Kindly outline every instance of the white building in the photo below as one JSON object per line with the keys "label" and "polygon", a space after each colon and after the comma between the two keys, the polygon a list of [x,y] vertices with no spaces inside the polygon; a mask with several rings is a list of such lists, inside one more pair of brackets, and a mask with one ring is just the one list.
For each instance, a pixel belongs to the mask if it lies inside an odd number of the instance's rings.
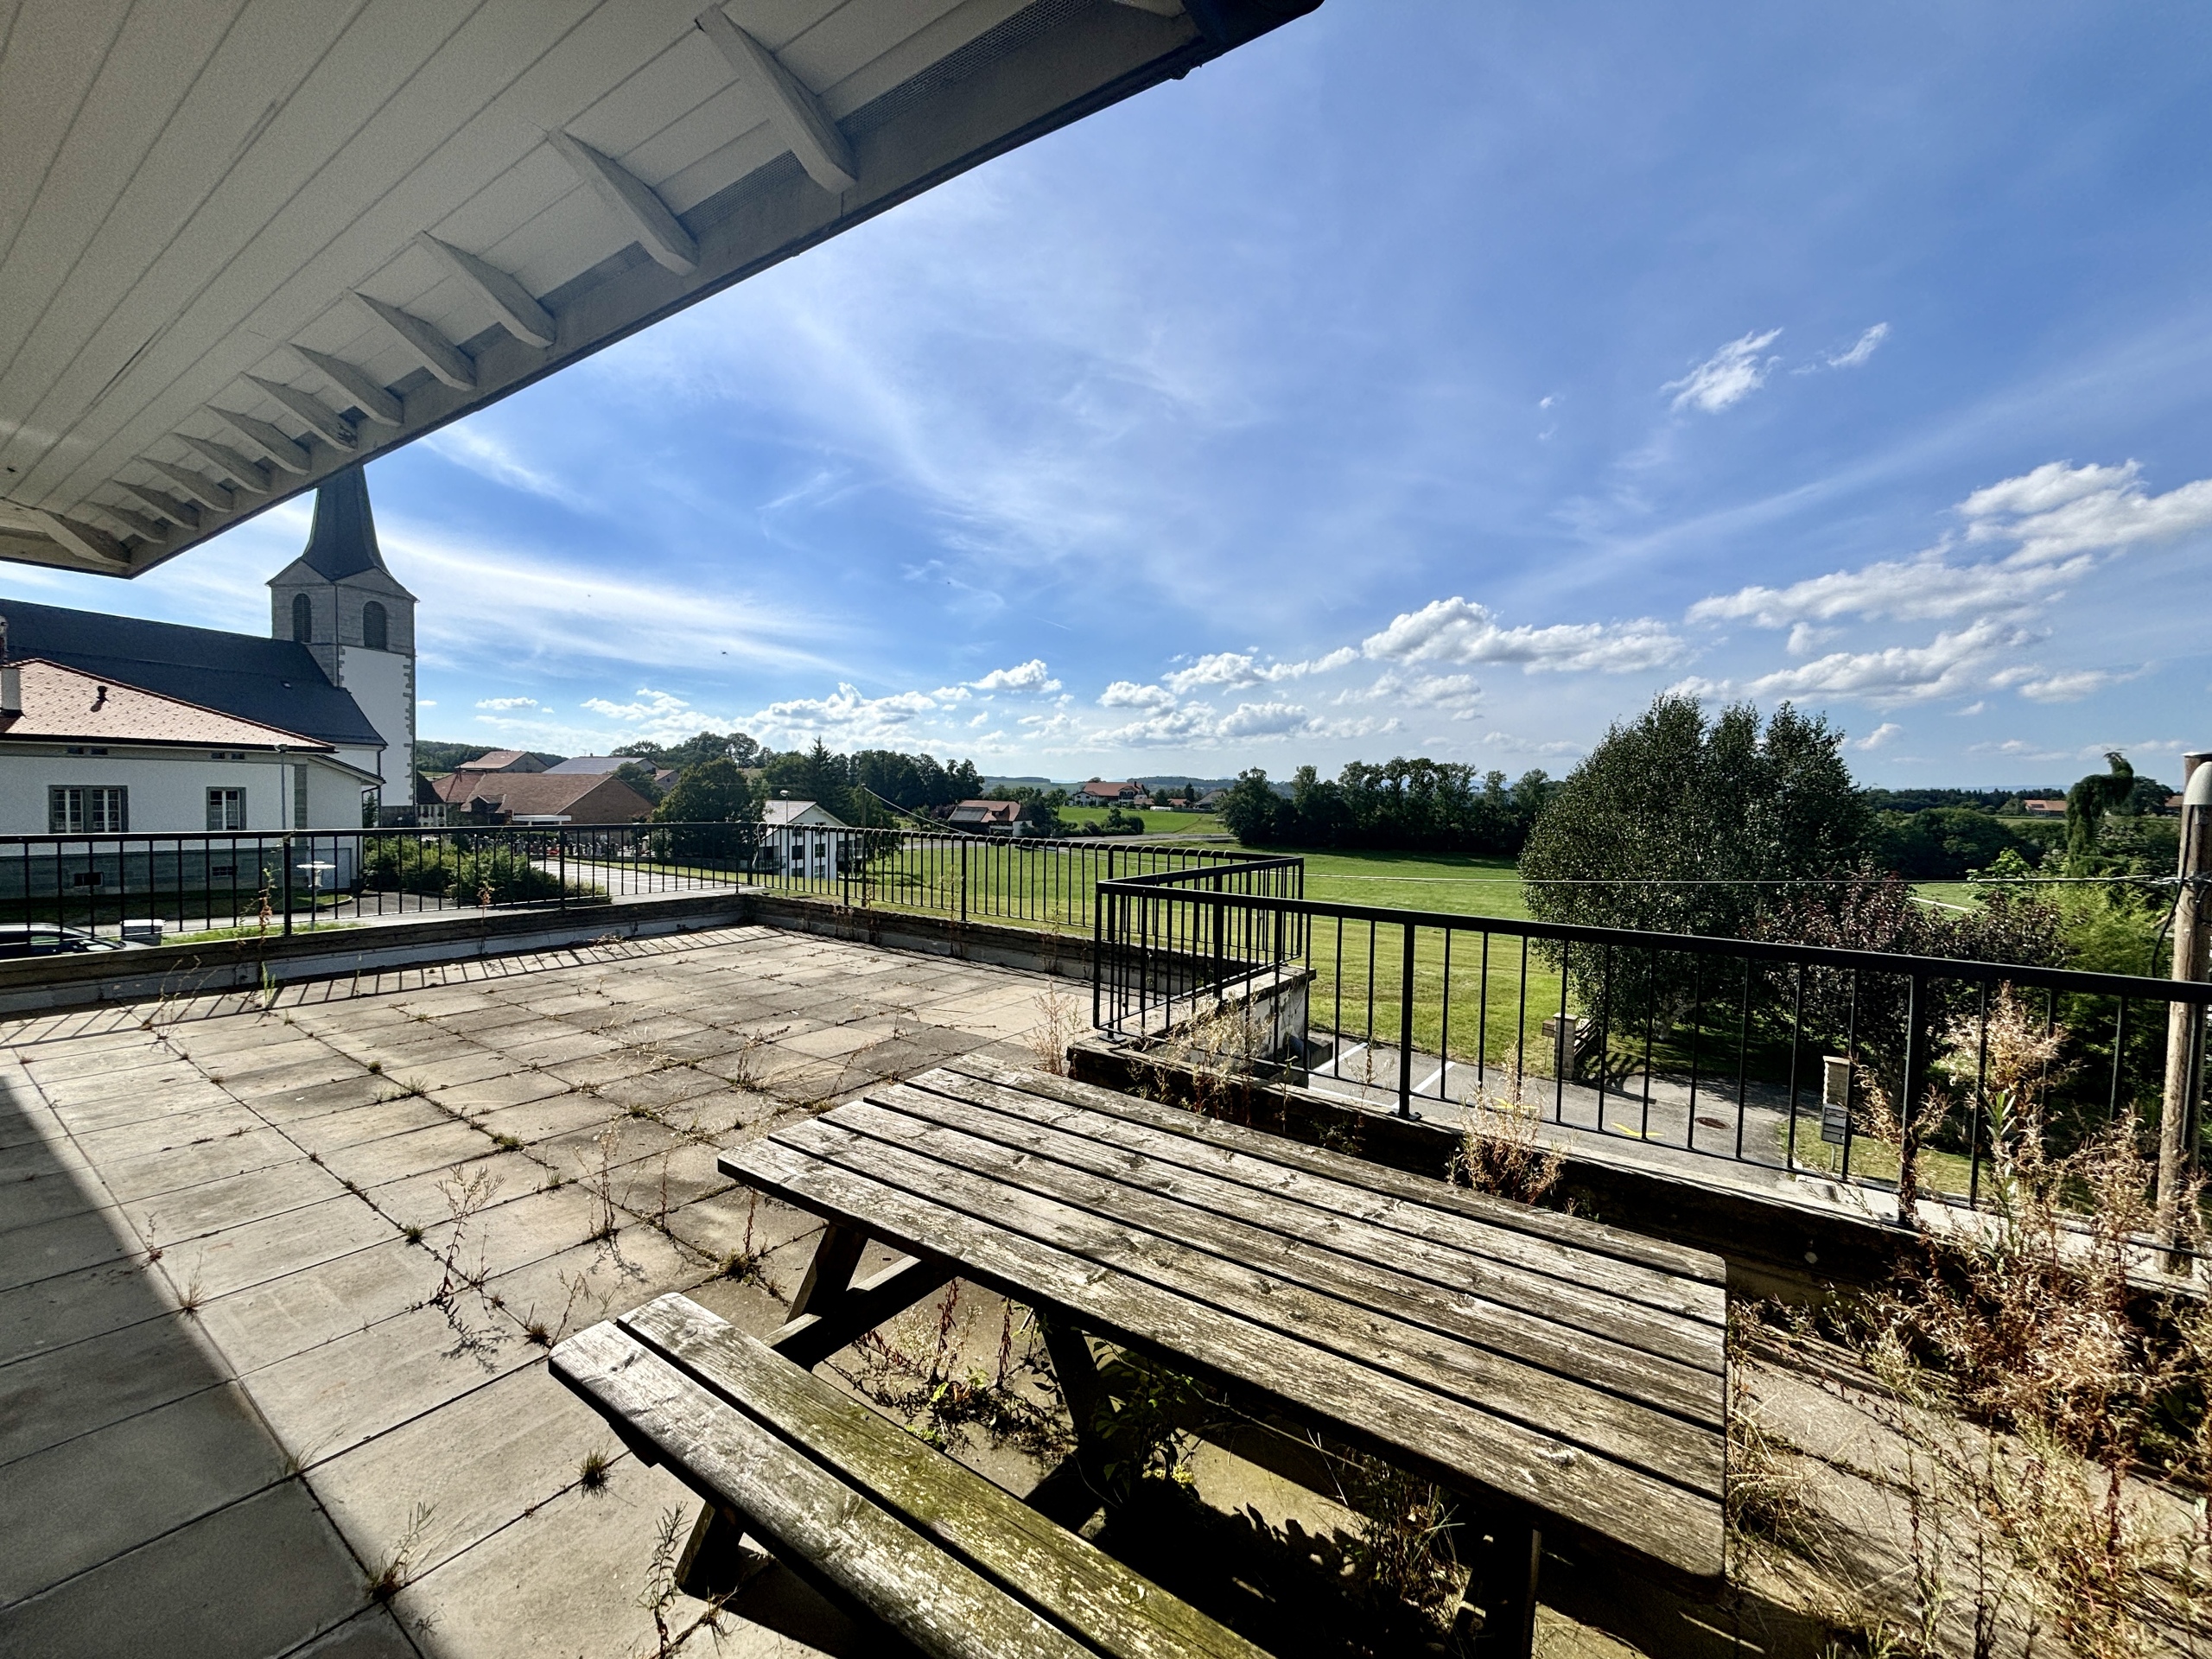
{"label": "white building", "polygon": [[333,746],[44,661],[11,659],[0,671],[0,835],[159,834],[182,831],[283,831],[306,827],[359,827],[362,791],[376,777],[340,758]]}
{"label": "white building", "polygon": [[847,844],[857,833],[815,802],[773,798],[763,804],[764,852],[773,855],[776,868],[792,877],[828,880],[840,874],[847,863]]}
{"label": "white building", "polygon": [[268,639],[0,599],[6,638],[0,658],[18,670],[16,712],[0,715],[0,834],[170,833],[361,828],[365,805],[411,802],[415,722],[414,599],[388,572],[378,550],[365,482],[358,467],[334,476],[319,492],[311,537],[304,554],[271,581],[274,637]]}

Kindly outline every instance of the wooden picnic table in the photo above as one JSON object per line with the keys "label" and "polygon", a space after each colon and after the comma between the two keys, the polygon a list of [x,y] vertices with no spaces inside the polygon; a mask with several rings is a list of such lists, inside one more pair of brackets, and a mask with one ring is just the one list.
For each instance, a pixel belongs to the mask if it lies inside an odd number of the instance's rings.
{"label": "wooden picnic table", "polygon": [[[1505,1516],[1528,1578],[1491,1599],[1522,1634],[1499,1647],[1525,1649],[1543,1537],[1593,1546],[1704,1580],[1723,1571],[1725,1281],[1719,1258],[1060,1077],[992,1067],[952,1065],[894,1085],[725,1154],[727,1174],[829,1221],[781,1345],[810,1362],[958,1276],[1038,1310],[1078,1427],[1100,1385],[1081,1332],[1222,1386],[1234,1396],[1447,1487]],[[907,1260],[857,1286],[851,1276],[867,1239],[889,1245]],[[810,1345],[801,1326],[827,1320]]]}

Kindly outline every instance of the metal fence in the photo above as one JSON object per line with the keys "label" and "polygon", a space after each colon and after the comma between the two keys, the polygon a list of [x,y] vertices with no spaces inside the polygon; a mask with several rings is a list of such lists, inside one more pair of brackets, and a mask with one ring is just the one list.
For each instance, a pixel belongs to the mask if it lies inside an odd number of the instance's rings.
{"label": "metal fence", "polygon": [[[1306,969],[1307,1033],[1292,1070],[1306,1085],[1400,1115],[1441,1115],[1456,1126],[1471,1102],[1516,1109],[1558,1124],[1674,1149],[1895,1191],[1909,1147],[1916,1196],[1976,1205],[1990,1193],[1993,1143],[2032,1105],[2048,1151],[2060,1154],[2132,1113],[2149,1141],[2171,1103],[2190,1162],[2199,1145],[2211,984],[1308,901],[1262,863],[1231,872],[1173,872],[1110,882],[1100,890],[1094,1020],[1110,1034],[1138,1039],[1205,1015],[1248,987]],[[2181,1063],[2169,1080],[2169,1023]]]}
{"label": "metal fence", "polygon": [[1249,861],[1249,855],[1227,849],[1114,843],[1103,838],[1052,841],[829,826],[777,829],[752,822],[604,825],[514,825],[249,833],[134,834],[0,837],[0,953],[242,933],[289,932],[458,910],[564,908],[673,893],[758,887],[867,906],[1074,931],[1091,928],[1093,896],[1102,880]]}

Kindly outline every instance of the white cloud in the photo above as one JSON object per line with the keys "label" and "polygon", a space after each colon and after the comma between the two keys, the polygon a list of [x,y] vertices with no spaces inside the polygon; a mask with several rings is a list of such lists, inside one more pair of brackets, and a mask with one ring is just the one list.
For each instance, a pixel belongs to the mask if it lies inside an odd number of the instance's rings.
{"label": "white cloud", "polygon": [[1853,346],[1843,353],[1828,357],[1825,361],[1829,368],[1845,368],[1862,365],[1872,357],[1891,332],[1891,324],[1880,321],[1864,331]]}
{"label": "white cloud", "polygon": [[1486,607],[1457,596],[1431,602],[1418,611],[1399,614],[1387,627],[1363,641],[1363,652],[1370,658],[1397,662],[1519,663],[1526,671],[1637,672],[1675,664],[1689,654],[1687,644],[1659,621],[1646,618],[1619,624],[1580,624],[1504,628]]}
{"label": "white cloud", "polygon": [[1270,702],[1260,703],[1243,702],[1219,721],[1216,735],[1224,738],[1283,737],[1306,731],[1313,722],[1306,709],[1289,703]]}
{"label": "white cloud", "polygon": [[[2018,569],[1999,563],[1963,566],[1948,564],[1937,552],[1910,561],[1882,562],[1850,570],[1833,572],[1777,588],[1756,585],[1702,600],[1690,607],[1686,619],[1694,623],[1742,620],[1764,628],[1805,628],[1807,624],[1853,617],[1915,620],[2013,610],[2039,601],[2090,569],[2088,557]],[[1825,631],[1809,628],[1794,636],[1789,648],[1798,654],[1825,636]]]}
{"label": "white cloud", "polygon": [[1050,677],[1045,660],[1033,658],[1018,665],[993,671],[978,679],[967,683],[973,690],[984,692],[1012,691],[1028,693],[1049,694],[1061,690],[1061,682]]}
{"label": "white cloud", "polygon": [[1865,752],[1872,752],[1888,746],[1904,733],[1904,728],[1897,723],[1885,721],[1866,737],[1856,741],[1850,745],[1853,748]]}
{"label": "white cloud", "polygon": [[833,747],[877,747],[910,736],[915,721],[939,709],[936,701],[924,692],[912,691],[871,698],[849,683],[841,683],[830,696],[813,699],[792,699],[774,702],[756,712],[745,723],[748,730],[766,741],[791,743],[821,738]]}
{"label": "white cloud", "polygon": [[1372,685],[1358,692],[1346,695],[1435,709],[1449,713],[1455,721],[1476,718],[1483,687],[1470,675],[1408,674],[1391,671],[1380,676]]}
{"label": "white cloud", "polygon": [[1761,388],[1776,359],[1759,355],[1782,334],[1779,327],[1758,334],[1749,334],[1725,345],[1684,378],[1665,384],[1660,391],[1675,394],[1671,407],[1677,411],[1689,405],[1707,413],[1720,413]]}
{"label": "white cloud", "polygon": [[2163,495],[2152,496],[2140,486],[2138,464],[2131,461],[2119,467],[2073,466],[2056,461],[1973,493],[1960,506],[1969,541],[2012,540],[2019,544],[2007,563],[2016,568],[2169,539],[2212,528],[2212,478],[2184,484]]}
{"label": "white cloud", "polygon": [[536,699],[527,696],[508,696],[479,700],[474,706],[480,710],[508,711],[523,709],[537,709],[541,706]]}
{"label": "white cloud", "polygon": [[1117,680],[1109,684],[1097,700],[1100,707],[1165,709],[1173,708],[1177,701],[1173,694],[1160,685],[1141,683],[1126,680]]}
{"label": "white cloud", "polygon": [[1340,647],[1314,659],[1261,664],[1254,653],[1221,652],[1201,656],[1189,667],[1163,675],[1164,683],[1179,695],[1200,686],[1218,686],[1231,689],[1300,679],[1338,670],[1358,660],[1359,653],[1351,647]]}
{"label": "white cloud", "polygon": [[1866,652],[1840,652],[1744,682],[1690,678],[1674,688],[1700,697],[1748,696],[1757,699],[1852,698],[1882,707],[1961,695],[1986,684],[2007,658],[2037,641],[2036,633],[1996,620],[1980,620],[1962,629],[1940,634],[1927,645],[1888,647]]}
{"label": "white cloud", "polygon": [[[2019,695],[2034,702],[2055,703],[2076,701],[2132,677],[2096,670],[2083,670],[2019,677],[2016,684]],[[2002,675],[1994,683],[2008,683]]]}
{"label": "white cloud", "polygon": [[518,459],[508,445],[487,428],[472,420],[447,426],[421,440],[424,447],[454,463],[495,482],[545,498],[576,511],[591,511],[589,499]]}

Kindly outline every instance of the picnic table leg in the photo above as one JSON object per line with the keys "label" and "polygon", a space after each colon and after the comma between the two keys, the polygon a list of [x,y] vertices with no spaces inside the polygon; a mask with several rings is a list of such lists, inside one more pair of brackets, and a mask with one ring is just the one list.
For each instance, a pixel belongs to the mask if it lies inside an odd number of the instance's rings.
{"label": "picnic table leg", "polygon": [[819,1313],[849,1288],[868,1240],[861,1230],[833,1222],[825,1224],[804,1279],[790,1306],[788,1319],[794,1319],[810,1313]]}
{"label": "picnic table leg", "polygon": [[677,1561],[675,1580],[677,1588],[695,1599],[716,1604],[724,1603],[770,1562],[772,1558],[760,1548],[745,1548],[743,1523],[736,1511],[709,1503],[704,1504],[685,1548]]}
{"label": "picnic table leg", "polygon": [[1083,1332],[1061,1320],[1039,1316],[1047,1355],[1073,1421],[1077,1444],[1077,1467],[1095,1494],[1103,1497],[1103,1445],[1099,1431],[1102,1419],[1112,1408],[1098,1367]]}
{"label": "picnic table leg", "polygon": [[1526,1521],[1502,1516],[1484,1527],[1465,1600],[1480,1610],[1484,1619],[1474,1646],[1479,1659],[1529,1659],[1533,1648],[1539,1569],[1542,1553],[1541,1531]]}

